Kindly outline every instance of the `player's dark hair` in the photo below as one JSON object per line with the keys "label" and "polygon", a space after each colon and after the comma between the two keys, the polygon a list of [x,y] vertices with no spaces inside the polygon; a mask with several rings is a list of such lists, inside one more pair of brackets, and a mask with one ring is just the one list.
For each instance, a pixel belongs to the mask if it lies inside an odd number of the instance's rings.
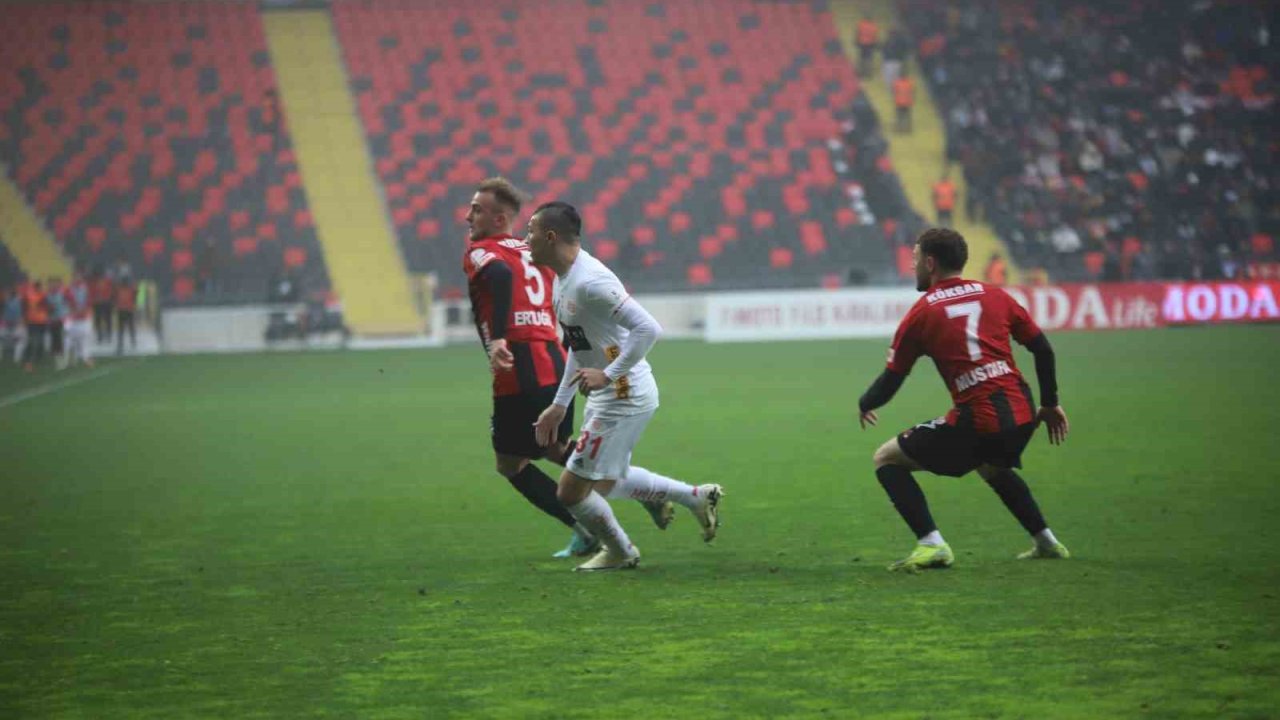
{"label": "player's dark hair", "polygon": [[946,228],[931,228],[922,233],[917,241],[920,247],[921,256],[933,256],[943,272],[957,272],[963,270],[968,258],[967,244],[962,235],[954,230]]}
{"label": "player's dark hair", "polygon": [[519,213],[523,200],[523,194],[515,185],[505,178],[499,176],[486,179],[476,186],[476,192],[486,192],[492,194],[497,202],[514,213]]}
{"label": "player's dark hair", "polygon": [[533,214],[539,218],[540,226],[545,230],[553,230],[562,238],[571,242],[577,242],[582,230],[582,220],[577,210],[570,204],[560,201],[553,201],[545,203],[537,208]]}

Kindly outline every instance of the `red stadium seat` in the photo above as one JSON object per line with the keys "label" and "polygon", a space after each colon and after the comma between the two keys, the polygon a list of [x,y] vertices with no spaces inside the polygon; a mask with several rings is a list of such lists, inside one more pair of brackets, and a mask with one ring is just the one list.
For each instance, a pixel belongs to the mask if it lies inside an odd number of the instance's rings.
{"label": "red stadium seat", "polygon": [[713,276],[710,267],[703,263],[696,263],[688,267],[687,272],[687,278],[690,285],[695,286],[706,286],[712,284]]}

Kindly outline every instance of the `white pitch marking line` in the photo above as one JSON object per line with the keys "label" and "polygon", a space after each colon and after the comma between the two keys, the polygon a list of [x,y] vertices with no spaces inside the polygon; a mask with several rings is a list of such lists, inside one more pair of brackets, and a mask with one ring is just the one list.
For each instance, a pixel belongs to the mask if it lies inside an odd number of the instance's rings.
{"label": "white pitch marking line", "polygon": [[89,374],[34,388],[7,396],[0,399],[0,409],[16,405],[24,401],[52,393],[62,389],[103,377],[120,369],[117,365],[96,370]]}

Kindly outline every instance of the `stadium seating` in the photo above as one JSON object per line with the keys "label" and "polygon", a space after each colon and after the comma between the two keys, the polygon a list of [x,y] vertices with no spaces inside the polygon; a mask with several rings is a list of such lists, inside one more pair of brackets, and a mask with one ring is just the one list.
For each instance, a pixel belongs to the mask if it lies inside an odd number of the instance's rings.
{"label": "stadium seating", "polygon": [[397,0],[340,0],[331,6],[352,84],[402,247],[412,270],[439,272],[445,289],[461,285],[462,216],[475,181],[502,173],[543,200],[558,198],[573,202],[583,213],[590,248],[636,288],[653,291],[699,288],[812,287],[837,284],[855,268],[864,276],[896,278],[893,257],[873,219],[851,212],[849,179],[838,174],[829,141],[843,137],[841,125],[859,90],[824,3],[656,2],[621,0],[557,0],[532,4],[479,0],[465,3]]}
{"label": "stadium seating", "polygon": [[971,189],[969,210],[984,212],[1024,267],[1046,267],[1056,279],[1234,278],[1252,265],[1276,260],[1271,239],[1280,229],[1280,150],[1275,131],[1275,84],[1280,52],[1267,30],[1267,3],[1229,0],[1171,4],[1157,0],[1099,3],[1078,0],[1056,3],[902,0],[900,12],[917,39],[917,51],[948,122],[950,156],[962,164]]}
{"label": "stadium seating", "polygon": [[284,123],[263,116],[263,106],[275,85],[256,5],[228,2],[6,3],[0,6],[0,67],[0,156],[38,213],[47,219],[67,254],[84,268],[127,261],[138,275],[156,280],[172,302],[202,300],[202,287],[219,287],[221,297],[262,300],[270,275],[288,268],[309,288],[323,289],[328,283]]}

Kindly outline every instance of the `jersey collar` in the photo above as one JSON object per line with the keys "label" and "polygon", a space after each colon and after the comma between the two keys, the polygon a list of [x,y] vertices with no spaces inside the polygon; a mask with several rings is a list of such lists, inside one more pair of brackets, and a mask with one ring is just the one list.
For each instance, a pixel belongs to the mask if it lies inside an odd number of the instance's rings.
{"label": "jersey collar", "polygon": [[962,284],[966,284],[974,281],[969,280],[959,276],[946,279],[935,284],[925,291],[926,293],[931,293],[937,290]]}

